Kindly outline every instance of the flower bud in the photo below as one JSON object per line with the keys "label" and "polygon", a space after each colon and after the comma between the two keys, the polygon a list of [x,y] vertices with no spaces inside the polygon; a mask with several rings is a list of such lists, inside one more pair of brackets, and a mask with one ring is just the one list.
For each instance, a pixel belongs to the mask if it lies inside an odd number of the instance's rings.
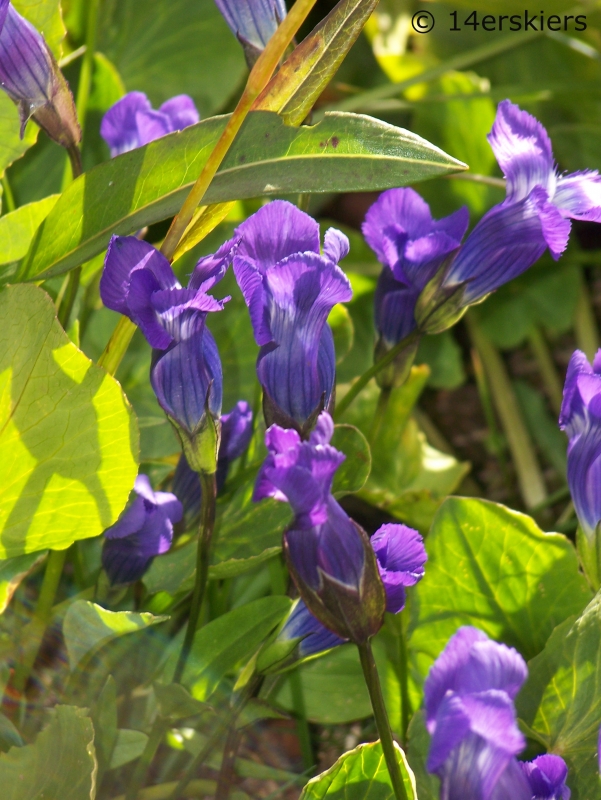
{"label": "flower bud", "polygon": [[225,19],[231,31],[238,39],[242,45],[249,68],[253,65],[284,18],[287,12],[284,0],[216,0],[217,7]]}

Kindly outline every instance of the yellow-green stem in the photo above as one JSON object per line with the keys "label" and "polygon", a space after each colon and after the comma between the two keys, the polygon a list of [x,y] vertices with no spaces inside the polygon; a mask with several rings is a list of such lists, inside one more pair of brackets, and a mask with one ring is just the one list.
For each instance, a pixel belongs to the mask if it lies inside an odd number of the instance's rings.
{"label": "yellow-green stem", "polygon": [[244,91],[226,127],[179,212],[173,221],[161,248],[161,251],[170,261],[195,212],[235,138],[252,106],[267,84],[290,43],[317,0],[297,0],[257,60],[251,71]]}
{"label": "yellow-green stem", "polygon": [[121,317],[103,352],[98,361],[98,365],[104,368],[110,375],[114,375],[127,349],[136,330],[136,326],[128,317]]}
{"label": "yellow-green stem", "polygon": [[555,413],[559,414],[561,408],[563,395],[561,382],[558,376],[549,347],[541,330],[535,325],[531,331],[529,337],[529,342],[536,359],[551,405]]}

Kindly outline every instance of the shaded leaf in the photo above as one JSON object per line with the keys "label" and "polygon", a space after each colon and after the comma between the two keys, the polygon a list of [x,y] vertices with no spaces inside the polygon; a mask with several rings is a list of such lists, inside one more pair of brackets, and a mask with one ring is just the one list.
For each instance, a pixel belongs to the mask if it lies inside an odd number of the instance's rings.
{"label": "shaded leaf", "polygon": [[9,559],[0,561],[0,614],[5,611],[11,600],[14,593],[21,582],[39,562],[45,558],[46,552],[42,553],[35,553],[16,557]]}
{"label": "shaded leaf", "polygon": [[51,722],[38,736],[33,744],[15,748],[0,756],[0,782],[3,800],[30,800],[37,798],[68,800],[93,800],[95,792],[96,761],[94,747],[94,731],[86,709],[60,705],[55,707]]}
{"label": "shaded leaf", "polygon": [[36,231],[41,223],[53,208],[60,195],[56,194],[36,202],[24,205],[12,212],[0,217],[0,265],[5,265],[0,271],[0,280],[5,282],[16,268],[16,263],[25,256],[30,246]]}
{"label": "shaded leaf", "polygon": [[107,610],[96,604],[85,600],[77,600],[68,608],[63,624],[63,632],[71,670],[75,669],[87,656],[100,647],[115,638],[137,631],[142,630],[149,626],[165,621],[169,617],[155,616],[147,612],[141,613],[125,611],[114,612]]}
{"label": "shaded leaf", "polygon": [[[303,790],[300,800],[371,800],[394,800],[395,796],[382,750],[380,741],[374,743],[362,744],[341,756],[330,769],[310,780]],[[417,800],[414,776],[408,764],[404,753],[395,741],[395,748],[408,800]]]}
{"label": "shaded leaf", "polygon": [[346,455],[346,459],[335,473],[332,489],[332,493],[336,496],[357,492],[363,487],[370,473],[371,467],[371,455],[369,445],[364,435],[353,425],[344,424],[335,426],[331,444]]}
{"label": "shaded leaf", "polygon": [[54,305],[46,293],[34,286],[17,285],[5,288],[0,294],[0,318],[3,322],[0,332],[0,484],[3,488],[0,503],[0,556],[6,558],[47,548],[63,549],[76,540],[96,536],[116,521],[126,502],[137,472],[137,424],[126,399],[118,383],[103,370],[95,366],[69,340],[56,319]]}
{"label": "shaded leaf", "polygon": [[336,357],[336,364],[340,364],[352,349],[354,336],[354,329],[352,319],[348,310],[344,305],[338,303],[332,309],[328,317],[328,322],[333,334]]}
{"label": "shaded leaf", "polygon": [[136,759],[142,754],[148,740],[148,736],[144,733],[140,731],[129,729],[118,729],[117,735],[110,762],[108,769],[115,769]]}
{"label": "shaded leaf", "polygon": [[12,747],[22,747],[24,743],[18,730],[9,718],[4,714],[0,712],[0,752],[6,752]]}
{"label": "shaded leaf", "polygon": [[563,535],[542,532],[530,517],[497,504],[479,499],[448,498],[438,512],[426,540],[428,559],[425,578],[415,588],[409,644],[420,676],[425,677],[432,663],[458,628],[463,625],[472,625],[481,629],[490,637],[515,647],[528,659],[540,652],[554,627],[571,615],[580,613],[590,598],[590,591],[579,569],[575,548]]}
{"label": "shaded leaf", "polygon": [[177,720],[212,711],[211,707],[191,696],[187,689],[179,684],[166,684],[155,683],[153,686],[158,704],[160,716],[166,718]]}
{"label": "shaded leaf", "polygon": [[94,741],[98,763],[99,777],[103,774],[109,767],[118,732],[117,703],[117,690],[116,683],[113,677],[109,675],[99,696],[90,713],[95,733]]}
{"label": "shaded leaf", "polygon": [[601,723],[601,695],[598,688],[601,680],[601,594],[597,594],[579,619],[567,619],[554,630],[543,651],[529,663],[529,676],[517,699],[518,714],[550,751],[562,756],[569,766],[568,784],[572,790],[572,800],[588,800],[599,795],[599,771],[597,755],[598,736]]}
{"label": "shaded leaf", "polygon": [[440,780],[434,775],[429,773],[426,768],[426,764],[430,741],[430,737],[426,729],[424,712],[420,709],[413,716],[409,725],[408,732],[407,758],[415,776],[419,800],[439,800],[440,788]]}
{"label": "shaded leaf", "polygon": [[[332,113],[316,125],[290,129],[275,113],[254,111],[248,117],[203,200],[208,204],[281,193],[356,191],[402,185],[462,169],[462,164],[410,132],[362,115]],[[24,280],[60,274],[90,259],[105,248],[112,234],[124,235],[176,214],[228,121],[226,117],[212,118],[105,162],[79,178],[70,185],[40,228],[40,232],[19,270],[19,279]]]}

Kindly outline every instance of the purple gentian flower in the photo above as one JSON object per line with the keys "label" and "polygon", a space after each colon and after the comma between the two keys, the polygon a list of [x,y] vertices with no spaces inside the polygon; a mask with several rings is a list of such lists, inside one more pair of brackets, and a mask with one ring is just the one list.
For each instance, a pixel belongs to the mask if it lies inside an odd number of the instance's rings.
{"label": "purple gentian flower", "polygon": [[114,104],[105,114],[102,120],[100,131],[102,137],[110,148],[111,157],[127,152],[175,131],[179,131],[198,122],[200,118],[193,100],[187,95],[178,95],[168,100],[160,106],[158,110],[153,110],[149,100],[145,94],[140,92],[130,92]]}
{"label": "purple gentian flower", "polygon": [[[217,491],[221,490],[225,483],[230,464],[244,453],[249,446],[253,431],[253,415],[252,410],[246,401],[239,401],[229,413],[221,416],[221,439],[218,453],[216,479]],[[193,526],[200,514],[201,500],[201,489],[198,474],[190,468],[184,454],[181,454],[175,472],[172,485],[173,490],[182,501],[187,529]]]}
{"label": "purple gentian flower", "polygon": [[102,564],[112,584],[130,583],[141,578],[153,557],[169,550],[173,536],[173,525],[182,519],[182,504],[174,494],[163,492],[153,492],[148,476],[141,474],[136,478],[134,489],[136,496],[133,502],[123,513],[117,523],[105,531],[105,539],[102,555]]}
{"label": "purple gentian flower", "polygon": [[308,441],[302,441],[297,431],[273,425],[267,430],[265,438],[268,454],[257,477],[254,495],[256,501],[268,497],[289,503],[294,513],[294,519],[284,535],[284,551],[289,568],[301,596],[312,613],[333,633],[357,643],[364,642],[381,627],[385,606],[385,595],[374,552],[364,531],[350,519],[331,494],[333,475],[345,456],[329,444],[335,427],[328,413],[322,411]]}
{"label": "purple gentian flower", "polygon": [[575,508],[581,527],[589,540],[593,539],[598,525],[601,520],[601,349],[591,365],[582,351],[574,351],[569,364],[563,394],[563,401],[559,421],[561,429],[566,431],[569,437],[567,478]]}
{"label": "purple gentian flower", "polygon": [[26,123],[32,117],[51,138],[69,150],[75,147],[82,139],[72,95],[53,55],[43,37],[30,22],[20,15],[8,0],[0,0],[0,86],[18,106],[21,124],[20,134],[23,139]]}
{"label": "purple gentian flower", "polygon": [[516,650],[490,640],[484,633],[473,627],[462,627],[450,640],[431,668],[424,687],[427,728],[431,736],[427,767],[429,771],[438,775],[441,781],[441,796],[448,800],[507,800],[532,800],[530,787],[515,757],[524,749],[525,741],[517,725],[513,701],[527,675],[527,666]]}
{"label": "purple gentian flower", "polygon": [[[376,556],[378,569],[384,587],[386,598],[386,610],[391,613],[399,613],[404,608],[406,597],[405,587],[415,585],[424,575],[424,566],[427,556],[421,535],[416,531],[403,524],[385,524],[369,539]],[[299,639],[294,660],[319,653],[348,641],[331,632],[313,616],[301,598],[297,603],[277,637],[277,641],[282,642],[295,639]]]}
{"label": "purple gentian flower", "polygon": [[375,318],[377,330],[387,350],[404,338],[415,328],[414,310],[418,298],[428,281],[435,275],[445,258],[458,249],[469,222],[468,208],[463,207],[453,214],[439,220],[433,219],[428,204],[411,188],[399,188],[385,191],[369,209],[362,226],[363,236],[383,266],[375,292]]}
{"label": "purple gentian flower", "polygon": [[273,201],[259,210],[237,228],[240,244],[234,259],[234,271],[249,310],[255,338],[261,349],[257,361],[257,373],[264,392],[265,421],[307,432],[322,409],[330,409],[334,401],[335,371],[335,356],[332,332],[326,321],[334,304],[351,300],[352,292],[349,281],[337,264],[348,252],[348,238],[333,228],[325,234],[324,255],[320,255],[319,226],[311,217],[286,201]]}
{"label": "purple gentian flower", "polygon": [[601,222],[601,178],[596,171],[585,171],[559,176],[553,157],[551,143],[544,127],[531,115],[506,99],[499,104],[496,119],[488,139],[507,181],[507,198],[484,215],[431,291],[427,287],[418,305],[418,324],[431,333],[449,326],[463,308],[477,302],[533,265],[548,248],[556,261],[567,246],[571,227],[570,218]]}
{"label": "purple gentian flower", "polygon": [[187,459],[191,466],[199,471],[198,455],[192,443],[207,424],[207,410],[214,421],[219,419],[222,397],[222,369],[216,343],[206,326],[207,312],[221,311],[227,299],[217,300],[206,292],[223,277],[231,260],[234,244],[228,241],[213,255],[200,259],[186,289],[180,286],[167,259],[153,246],[134,237],[113,236],[108,247],[100,288],[101,297],[105,306],[126,315],[139,326],[154,351],[151,369],[151,383],[160,405],[174,424],[182,440]]}
{"label": "purple gentian flower", "polygon": [[284,0],[216,0],[216,4],[232,32],[238,39],[243,47],[248,65],[252,66],[286,15],[287,11]]}
{"label": "purple gentian flower", "polygon": [[568,772],[567,766],[561,757],[549,754],[539,756],[530,762],[520,762],[520,766],[530,785],[532,796],[531,800],[570,800],[571,792],[565,783]]}

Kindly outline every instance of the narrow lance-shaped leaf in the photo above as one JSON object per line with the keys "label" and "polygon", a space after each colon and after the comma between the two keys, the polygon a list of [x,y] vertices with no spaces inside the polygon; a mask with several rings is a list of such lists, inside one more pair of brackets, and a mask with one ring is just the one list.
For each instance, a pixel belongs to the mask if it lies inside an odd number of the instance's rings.
{"label": "narrow lance-shaped leaf", "polygon": [[[212,204],[253,197],[286,194],[375,190],[410,184],[420,180],[464,169],[464,165],[413,133],[362,115],[333,113],[315,126],[288,127],[277,114],[261,111],[250,114],[203,201]],[[224,128],[228,117],[209,119],[99,165],[72,183],[42,224],[26,258],[20,264],[18,280],[40,279],[67,272],[105,249],[112,234],[127,235],[145,226],[170,217],[178,211]]]}
{"label": "narrow lance-shaped leaf", "polygon": [[257,110],[276,111],[288,125],[300,125],[307,116],[316,100],[329,82],[359,35],[365,23],[377,4],[379,0],[341,0],[334,8],[292,53],[269,83],[255,104]]}

